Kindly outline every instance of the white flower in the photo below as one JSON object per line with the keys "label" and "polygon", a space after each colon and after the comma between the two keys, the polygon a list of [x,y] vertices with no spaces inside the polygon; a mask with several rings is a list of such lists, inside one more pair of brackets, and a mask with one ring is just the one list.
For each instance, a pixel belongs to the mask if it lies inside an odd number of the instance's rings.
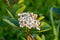
{"label": "white flower", "polygon": [[40,30],[40,28],[38,27],[35,28],[38,30]]}
{"label": "white flower", "polygon": [[32,28],[31,24],[26,24],[26,27],[30,29]]}
{"label": "white flower", "polygon": [[37,19],[36,21],[37,15],[32,13],[26,12],[25,13],[19,14],[17,15],[21,18],[17,19],[19,20],[20,27],[24,27],[25,26],[30,29],[33,28],[37,28],[35,29],[40,30],[40,26],[39,28],[40,23]]}
{"label": "white flower", "polygon": [[20,27],[24,27],[25,25],[23,21],[21,21],[19,22],[20,26]]}

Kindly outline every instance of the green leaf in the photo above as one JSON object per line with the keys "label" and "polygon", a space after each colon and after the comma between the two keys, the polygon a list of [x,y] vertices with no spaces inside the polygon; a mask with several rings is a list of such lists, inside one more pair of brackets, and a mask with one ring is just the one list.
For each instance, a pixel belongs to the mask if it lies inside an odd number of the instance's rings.
{"label": "green leaf", "polygon": [[22,40],[26,40],[23,36],[22,38],[21,36]]}
{"label": "green leaf", "polygon": [[40,36],[37,34],[36,35],[36,39],[38,40],[42,40]]}
{"label": "green leaf", "polygon": [[51,29],[51,27],[48,23],[44,22],[42,22],[40,28],[42,29],[39,31],[43,32],[47,31]]}
{"label": "green leaf", "polygon": [[12,19],[13,18],[9,18],[8,20],[15,24],[15,25],[19,27],[19,24],[18,20]]}
{"label": "green leaf", "polygon": [[22,7],[17,10],[15,15],[17,18],[18,14],[18,13],[22,13],[26,7],[24,4]]}
{"label": "green leaf", "polygon": [[14,18],[11,12],[7,9],[7,11],[11,18]]}
{"label": "green leaf", "polygon": [[50,30],[51,30],[51,26],[45,22],[41,22],[40,28],[39,32],[38,30],[32,31],[34,30],[31,31],[32,33],[43,32]]}
{"label": "green leaf", "polygon": [[23,0],[19,0],[18,3],[19,4],[20,4],[25,1]]}
{"label": "green leaf", "polygon": [[42,36],[42,40],[45,40],[45,36],[43,34]]}
{"label": "green leaf", "polygon": [[14,27],[18,27],[16,25],[7,19],[3,19],[3,21],[4,21],[10,25]]}
{"label": "green leaf", "polygon": [[15,17],[16,10],[17,11],[20,7],[20,6],[16,4],[14,4],[11,9],[11,12],[14,17]]}

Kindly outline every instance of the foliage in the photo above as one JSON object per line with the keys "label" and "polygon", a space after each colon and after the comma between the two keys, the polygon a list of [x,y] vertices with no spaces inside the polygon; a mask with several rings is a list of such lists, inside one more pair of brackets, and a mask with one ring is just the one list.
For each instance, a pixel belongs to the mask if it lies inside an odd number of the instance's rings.
{"label": "foliage", "polygon": [[[19,27],[18,16],[17,15],[18,15],[18,13],[22,13],[22,12],[32,12],[38,14],[38,20],[40,20],[41,23],[40,28],[42,29],[39,31],[35,29],[32,29],[30,30],[31,36],[33,36],[36,40],[41,40],[42,39],[42,40],[54,40],[55,39],[55,40],[59,40],[59,38],[60,36],[59,36],[59,28],[60,28],[60,25],[59,25],[60,24],[60,19],[59,19],[59,16],[57,16],[55,12],[53,12],[53,10],[52,10],[53,13],[54,13],[54,15],[51,15],[49,11],[50,11],[50,9],[51,7],[56,7],[57,8],[57,7],[60,7],[60,1],[59,0],[9,0],[8,2],[9,2],[10,6],[7,4],[7,1],[4,0],[0,0],[0,4],[1,6],[0,6],[0,39],[2,39],[2,40],[26,40],[27,39],[26,32],[24,30],[26,30],[26,28],[21,28]],[[39,18],[39,17],[43,16],[42,18]],[[52,19],[55,18],[55,20]],[[43,19],[42,21],[41,19]],[[44,18],[45,15],[45,18]],[[23,35],[23,34],[25,34]],[[59,14],[60,15],[60,14]],[[56,16],[55,15],[56,15]],[[43,18],[44,18],[44,19]],[[50,21],[51,20],[51,21]],[[55,29],[54,29],[55,28]]]}

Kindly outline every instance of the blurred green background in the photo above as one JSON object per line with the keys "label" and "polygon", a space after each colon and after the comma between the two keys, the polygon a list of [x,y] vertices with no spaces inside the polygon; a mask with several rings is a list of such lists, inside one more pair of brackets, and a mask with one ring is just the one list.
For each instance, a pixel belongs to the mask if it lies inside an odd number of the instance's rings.
{"label": "blurred green background", "polygon": [[[60,12],[59,9],[60,9],[60,0],[0,0],[0,40],[23,40],[22,37],[21,37],[22,35],[20,33],[19,25],[17,20],[18,20],[18,16],[17,15],[20,12],[21,14],[22,12],[33,12],[33,13],[38,14],[38,18],[39,16],[42,16],[42,15],[45,16],[45,19],[41,20],[45,22],[51,26],[52,29],[48,31],[45,32],[42,32],[39,34],[41,36],[43,34],[45,35],[45,40],[54,40],[54,37],[55,37],[54,33],[53,33],[53,28],[52,25],[55,26],[56,30],[58,29],[58,32],[57,33],[58,33],[58,36],[57,36],[58,40],[60,39],[60,35],[59,34],[60,32],[59,32],[59,28],[60,28]],[[11,25],[8,24],[9,24],[3,21],[2,19],[6,18],[7,19],[8,19],[17,26],[18,26],[18,28],[14,28],[14,27],[12,27]],[[56,8],[55,11],[52,10],[52,13],[53,13],[53,18],[54,20],[53,21],[54,21],[54,24],[52,24],[52,22],[51,22],[51,18],[50,18],[51,16],[50,16],[50,8],[54,7],[53,8]],[[15,18],[12,20],[12,19],[10,19],[12,17],[12,18]],[[12,13],[12,15],[11,14],[9,14],[10,12]],[[59,8],[57,9],[57,8]],[[56,10],[58,10],[56,11]],[[9,12],[9,11],[11,11]],[[12,15],[14,15],[12,16]],[[54,24],[55,24],[55,25]],[[23,36],[24,36],[24,35]]]}

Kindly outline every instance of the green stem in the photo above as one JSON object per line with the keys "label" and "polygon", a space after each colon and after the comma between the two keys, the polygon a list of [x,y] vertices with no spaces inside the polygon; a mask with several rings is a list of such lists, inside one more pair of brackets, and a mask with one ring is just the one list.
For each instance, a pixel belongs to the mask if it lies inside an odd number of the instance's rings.
{"label": "green stem", "polygon": [[9,0],[6,0],[6,2],[8,6],[9,8],[10,6]]}
{"label": "green stem", "polygon": [[54,21],[53,18],[53,14],[52,16],[53,12],[52,14],[53,8],[51,8],[50,13],[50,17],[53,29],[53,32],[55,36],[55,39],[53,40],[58,40],[57,31],[55,27]]}
{"label": "green stem", "polygon": [[27,37],[30,33],[30,29],[26,28]]}
{"label": "green stem", "polygon": [[27,27],[26,29],[26,33],[27,39],[28,40],[28,36],[30,35],[30,31]]}

